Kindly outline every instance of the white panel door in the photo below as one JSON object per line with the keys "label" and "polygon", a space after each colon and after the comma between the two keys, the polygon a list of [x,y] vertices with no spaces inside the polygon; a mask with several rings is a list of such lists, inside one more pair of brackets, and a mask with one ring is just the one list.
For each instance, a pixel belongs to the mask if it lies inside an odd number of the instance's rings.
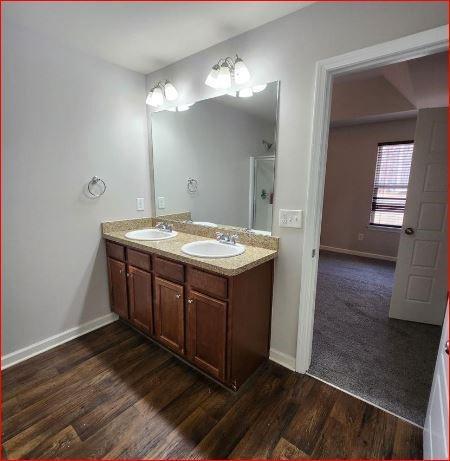
{"label": "white panel door", "polygon": [[404,218],[397,259],[393,292],[390,307],[389,317],[405,320],[441,325],[444,316],[447,293],[447,108],[419,110],[415,133],[414,148]]}
{"label": "white panel door", "polygon": [[430,398],[424,427],[423,448],[424,459],[449,459],[448,443],[449,423],[448,419],[449,415],[449,403],[448,396],[449,374],[448,335],[448,305],[443,327],[440,345],[438,352]]}

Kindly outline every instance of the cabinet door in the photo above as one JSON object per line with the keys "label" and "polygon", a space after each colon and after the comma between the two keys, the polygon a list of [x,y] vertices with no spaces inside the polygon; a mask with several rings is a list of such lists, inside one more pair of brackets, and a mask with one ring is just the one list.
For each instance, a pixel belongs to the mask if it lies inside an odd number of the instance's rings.
{"label": "cabinet door", "polygon": [[188,355],[191,361],[197,366],[214,376],[223,380],[225,379],[226,337],[226,331],[227,303],[199,293],[191,290],[188,297],[188,316],[189,346]]}
{"label": "cabinet door", "polygon": [[130,320],[141,330],[149,334],[153,331],[152,306],[152,287],[151,274],[129,265],[128,270],[128,286],[130,315]]}
{"label": "cabinet door", "polygon": [[155,308],[155,332],[156,336],[161,343],[171,349],[181,354],[184,354],[184,290],[183,286],[176,284],[155,276],[156,303]]}
{"label": "cabinet door", "polygon": [[112,310],[120,316],[127,319],[129,318],[127,296],[126,270],[125,263],[108,257],[108,272],[109,276],[110,298]]}

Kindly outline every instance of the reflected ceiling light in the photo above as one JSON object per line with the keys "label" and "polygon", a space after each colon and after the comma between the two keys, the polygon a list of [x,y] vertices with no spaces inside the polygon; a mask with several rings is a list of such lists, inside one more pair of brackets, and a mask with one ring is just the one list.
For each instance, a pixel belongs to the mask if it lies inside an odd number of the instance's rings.
{"label": "reflected ceiling light", "polygon": [[252,97],[253,95],[253,93],[252,88],[245,88],[240,90],[239,89],[238,96],[241,98],[245,98]]}
{"label": "reflected ceiling light", "polygon": [[233,79],[235,84],[240,85],[245,83],[250,80],[250,73],[243,60],[236,55],[235,59],[228,57],[220,59],[217,64],[214,65],[211,70],[205,81],[205,84],[215,89],[227,89],[231,88]]}
{"label": "reflected ceiling light", "polygon": [[263,91],[267,86],[267,84],[260,84],[262,85],[257,85],[252,87],[253,93],[257,93]]}
{"label": "reflected ceiling light", "polygon": [[186,104],[187,105],[181,105],[177,107],[177,111],[180,112],[186,111],[190,109],[190,105]]}
{"label": "reflected ceiling light", "polygon": [[161,81],[156,84],[152,89],[147,96],[146,100],[146,104],[155,107],[159,107],[163,105],[165,99],[168,101],[175,101],[178,97],[178,92],[172,83],[166,80],[164,83]]}

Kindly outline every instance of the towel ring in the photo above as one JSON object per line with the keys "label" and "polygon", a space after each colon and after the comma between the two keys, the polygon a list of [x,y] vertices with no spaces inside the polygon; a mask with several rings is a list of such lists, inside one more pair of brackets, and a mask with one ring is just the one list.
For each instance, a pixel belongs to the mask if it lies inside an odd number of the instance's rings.
{"label": "towel ring", "polygon": [[198,190],[198,182],[196,179],[190,178],[189,178],[187,182],[187,188],[188,192],[193,193],[197,192]]}
{"label": "towel ring", "polygon": [[[97,198],[104,194],[106,190],[107,187],[105,182],[100,178],[96,176],[95,176],[89,181],[88,186],[88,190],[91,195],[92,196],[96,198]],[[103,184],[102,185],[102,191],[98,193],[92,192],[91,187],[99,183]]]}

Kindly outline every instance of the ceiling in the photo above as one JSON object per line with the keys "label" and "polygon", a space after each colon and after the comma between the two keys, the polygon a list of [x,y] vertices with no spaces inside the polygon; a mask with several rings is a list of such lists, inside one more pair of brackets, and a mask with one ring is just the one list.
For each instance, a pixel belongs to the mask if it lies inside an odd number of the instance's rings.
{"label": "ceiling", "polygon": [[360,82],[379,77],[383,78],[388,82],[417,109],[436,107],[444,107],[448,105],[448,52],[442,52],[422,57],[364,71],[352,73],[335,78],[334,83],[337,85],[351,82],[356,85]]}
{"label": "ceiling", "polygon": [[157,70],[197,52],[314,3],[285,1],[269,2],[260,1],[246,2],[120,2],[68,2],[64,1],[40,2],[41,1],[2,2],[3,16],[6,20],[43,34],[79,50],[132,70],[146,74]]}

